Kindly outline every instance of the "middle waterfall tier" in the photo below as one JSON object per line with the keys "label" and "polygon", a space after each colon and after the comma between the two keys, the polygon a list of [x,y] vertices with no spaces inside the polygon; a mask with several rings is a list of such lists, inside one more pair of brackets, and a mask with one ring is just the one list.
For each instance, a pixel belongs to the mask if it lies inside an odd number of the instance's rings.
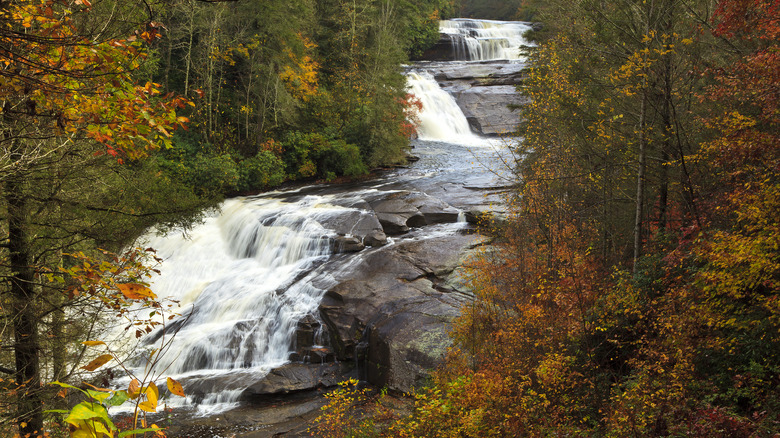
{"label": "middle waterfall tier", "polygon": [[441,89],[431,73],[420,71],[412,71],[407,74],[407,86],[410,92],[422,105],[422,109],[417,115],[417,129],[419,138],[423,140],[440,141],[446,141],[461,144],[474,142],[477,137],[472,132],[465,116],[454,98],[447,92]]}

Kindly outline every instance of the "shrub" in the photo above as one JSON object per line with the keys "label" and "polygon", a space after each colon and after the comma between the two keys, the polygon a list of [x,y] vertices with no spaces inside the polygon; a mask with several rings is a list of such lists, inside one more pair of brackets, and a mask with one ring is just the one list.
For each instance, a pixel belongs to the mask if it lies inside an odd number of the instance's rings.
{"label": "shrub", "polygon": [[239,161],[239,168],[240,175],[239,190],[252,190],[263,189],[281,184],[286,179],[285,169],[285,165],[281,158],[268,151],[260,151],[256,156]]}

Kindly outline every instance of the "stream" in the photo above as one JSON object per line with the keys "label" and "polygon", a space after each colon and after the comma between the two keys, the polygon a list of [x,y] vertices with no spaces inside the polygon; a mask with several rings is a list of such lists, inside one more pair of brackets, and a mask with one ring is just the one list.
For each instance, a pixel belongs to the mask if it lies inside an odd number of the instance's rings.
{"label": "stream", "polygon": [[[425,370],[440,361],[448,345],[447,324],[470,295],[467,287],[459,282],[457,266],[465,254],[486,242],[473,233],[474,223],[482,214],[502,215],[503,195],[512,182],[510,169],[514,162],[509,146],[516,139],[482,135],[496,133],[490,119],[510,132],[517,117],[500,102],[518,103],[513,82],[525,66],[520,47],[530,45],[521,37],[530,27],[527,23],[463,20],[441,21],[442,44],[449,45],[450,59],[418,62],[405,67],[410,91],[424,104],[411,154],[420,159],[406,167],[384,171],[369,181],[336,185],[314,185],[228,200],[189,231],[173,231],[162,237],[151,233],[138,243],[155,248],[163,262],[151,285],[157,295],[178,301],[180,316],[166,322],[166,329],[147,334],[134,348],[148,353],[162,346],[160,358],[152,364],[142,359],[134,362],[134,373],[154,375],[162,389],[167,375],[183,383],[187,397],[166,397],[164,405],[185,410],[191,418],[210,418],[211,423],[240,415],[258,424],[292,422],[306,409],[268,420],[247,411],[268,398],[326,387],[350,375],[403,393],[424,378]],[[268,436],[274,428],[246,426],[247,436]],[[119,378],[114,384],[125,388],[130,378]],[[487,105],[488,116],[481,116],[480,105]]]}

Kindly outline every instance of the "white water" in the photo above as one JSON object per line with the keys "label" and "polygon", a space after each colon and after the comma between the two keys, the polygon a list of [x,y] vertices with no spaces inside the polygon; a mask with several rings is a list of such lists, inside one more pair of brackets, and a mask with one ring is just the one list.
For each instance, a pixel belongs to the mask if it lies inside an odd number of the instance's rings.
{"label": "white water", "polygon": [[461,19],[445,20],[440,22],[440,32],[451,36],[456,60],[467,61],[512,60],[523,60],[522,48],[533,45],[523,38],[523,34],[532,28],[528,23],[520,22],[508,22],[485,20]]}
{"label": "white water", "polygon": [[407,73],[407,88],[422,104],[422,109],[417,116],[418,117],[417,130],[419,138],[423,140],[446,141],[461,144],[476,143],[479,138],[472,133],[466,118],[453,97],[448,93],[441,89],[431,73],[421,71]]}
{"label": "white water", "polygon": [[[153,279],[152,288],[161,299],[166,297],[180,301],[182,317],[187,319],[180,327],[153,370],[153,375],[168,376],[185,382],[239,372],[243,377],[243,383],[257,381],[274,368],[288,362],[292,339],[299,319],[316,311],[323,292],[311,284],[311,270],[330,256],[329,236],[336,235],[321,224],[320,220],[351,210],[328,204],[328,197],[308,196],[296,202],[284,202],[274,199],[231,199],[222,204],[221,213],[209,218],[186,236],[172,233],[166,236],[149,235],[142,244],[156,249],[163,262],[158,276]],[[199,401],[199,409],[205,414],[234,406],[242,388],[236,378],[218,388],[211,388],[205,399]],[[160,348],[160,342],[151,335],[147,349]],[[191,403],[175,397],[167,401],[174,406]],[[138,363],[135,373],[144,373],[145,363]]]}

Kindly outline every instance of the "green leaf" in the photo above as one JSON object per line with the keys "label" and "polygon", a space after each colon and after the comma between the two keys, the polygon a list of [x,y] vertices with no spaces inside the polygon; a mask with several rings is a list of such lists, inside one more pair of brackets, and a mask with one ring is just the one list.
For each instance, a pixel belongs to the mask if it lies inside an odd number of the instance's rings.
{"label": "green leaf", "polygon": [[99,402],[101,403],[113,395],[109,392],[104,392],[87,389],[86,392],[90,397]]}
{"label": "green leaf", "polygon": [[75,430],[71,431],[70,438],[104,438],[113,436],[112,432],[108,430],[102,422],[93,420],[79,420],[72,425],[75,426]]}
{"label": "green leaf", "polygon": [[116,428],[108,415],[107,409],[103,405],[96,403],[82,402],[73,407],[65,421],[71,424],[78,426],[80,421],[96,419],[100,420],[108,427],[112,430],[116,430]]}
{"label": "green leaf", "polygon": [[83,390],[72,385],[65,383],[57,381],[52,382],[52,384],[66,388],[75,389],[83,392]]}
{"label": "green leaf", "polygon": [[123,390],[115,392],[113,396],[105,402],[105,405],[110,406],[119,406],[130,398],[127,392]]}

